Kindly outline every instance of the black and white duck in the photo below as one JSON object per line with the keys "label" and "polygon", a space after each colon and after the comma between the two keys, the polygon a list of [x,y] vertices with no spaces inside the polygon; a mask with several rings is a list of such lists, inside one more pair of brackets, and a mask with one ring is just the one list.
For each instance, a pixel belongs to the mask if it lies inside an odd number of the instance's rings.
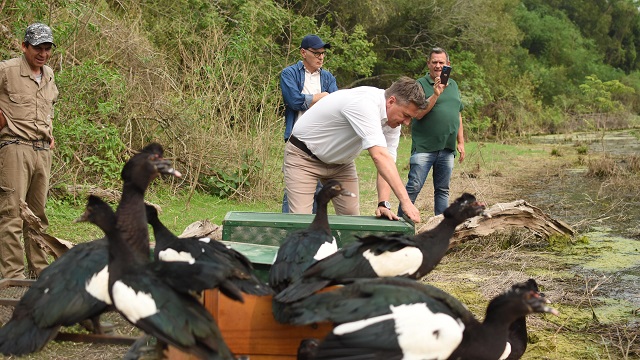
{"label": "black and white duck", "polygon": [[[269,276],[269,286],[277,293],[283,290],[300,277],[307,268],[314,263],[325,258],[339,250],[336,240],[332,235],[328,217],[328,204],[334,197],[341,196],[356,197],[353,193],[343,188],[339,181],[329,180],[323,186],[322,190],[314,197],[317,208],[316,214],[310,225],[305,229],[290,232],[281,244],[279,248],[274,262],[270,269]],[[281,323],[287,323],[286,305],[274,300],[273,307],[274,318]]]}
{"label": "black and white duck", "polygon": [[330,256],[311,265],[300,278],[295,281],[287,288],[274,297],[281,302],[291,302],[299,300],[331,284],[339,284],[351,279],[401,276],[418,279],[432,271],[445,255],[449,247],[450,240],[454,233],[456,227],[468,219],[483,214],[485,206],[477,201],[473,195],[465,193],[451,204],[444,212],[444,219],[434,228],[411,237],[403,234],[395,234],[387,236],[377,236],[373,235],[361,238]]}
{"label": "black and white duck", "polygon": [[310,265],[331,255],[339,250],[336,240],[332,235],[328,217],[328,204],[336,196],[347,196],[356,197],[353,193],[343,188],[339,181],[331,180],[325,184],[320,192],[315,196],[318,207],[313,220],[306,229],[290,232],[281,244],[269,274],[269,284],[276,293],[281,291],[290,285],[292,281],[300,277]]}
{"label": "black and white duck", "polygon": [[272,294],[272,290],[255,275],[253,265],[244,255],[220,242],[207,237],[177,238],[159,219],[157,210],[153,206],[147,205],[146,210],[147,221],[152,226],[156,242],[154,250],[155,260],[173,262],[202,263],[213,264],[222,268],[222,272],[228,273],[228,277],[221,282],[218,287],[221,292],[230,298],[239,301],[243,300],[241,292],[261,296]]}
{"label": "black and white duck", "polygon": [[[61,326],[70,326],[88,319],[92,321],[95,332],[102,333],[98,316],[106,311],[111,301],[107,292],[108,270],[108,242],[105,237],[76,245],[44,269],[37,280],[32,284],[16,306],[11,318],[0,330],[0,353],[7,355],[23,355],[41,350],[58,332]],[[170,165],[169,161],[162,158],[162,146],[152,143],[130,159],[125,166],[122,173],[123,185],[123,197],[138,197],[135,193],[139,192],[143,194],[151,181],[161,174],[180,176]],[[129,212],[125,206],[121,211],[125,213]],[[145,253],[149,256],[148,248]]]}
{"label": "black and white duck", "polygon": [[[528,335],[526,321],[526,316],[523,316],[512,323],[509,328],[508,342],[508,346],[511,350],[505,360],[517,360],[521,358],[525,352],[527,347]],[[530,279],[525,282],[512,285],[512,289],[518,289],[529,290],[539,292],[539,288],[537,283],[534,279]],[[540,292],[541,297],[545,295]]]}
{"label": "black and white duck", "polygon": [[[135,326],[165,343],[203,359],[220,359],[231,360],[235,358],[225,343],[212,315],[190,293],[191,289],[200,290],[194,282],[203,282],[202,288],[211,288],[210,279],[215,278],[220,282],[224,276],[217,273],[219,268],[201,264],[192,264],[185,262],[153,262],[147,257],[140,257],[135,250],[142,239],[137,238],[129,239],[123,237],[117,225],[126,224],[126,220],[119,219],[109,206],[98,198],[90,195],[83,218],[101,228],[105,233],[109,242],[109,278],[108,291],[114,307],[122,316]],[[145,218],[144,212],[141,217]]]}
{"label": "black and white duck", "polygon": [[313,359],[454,359],[497,360],[505,357],[510,324],[520,317],[533,313],[548,313],[557,314],[556,310],[547,306],[548,300],[537,292],[526,288],[515,287],[493,298],[489,304],[483,322],[478,321],[466,307],[451,295],[437,288],[409,279],[396,277],[392,278],[362,279],[334,290],[315,294],[294,304],[292,323],[301,325],[327,321],[337,324],[332,331],[319,345]]}

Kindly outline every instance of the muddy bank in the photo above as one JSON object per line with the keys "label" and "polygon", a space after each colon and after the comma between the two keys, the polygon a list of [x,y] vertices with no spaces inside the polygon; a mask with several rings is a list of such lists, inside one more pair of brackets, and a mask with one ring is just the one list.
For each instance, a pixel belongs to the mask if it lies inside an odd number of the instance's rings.
{"label": "muddy bank", "polygon": [[614,178],[589,176],[589,161],[598,161],[604,156],[620,163],[640,153],[640,142],[632,130],[603,134],[582,134],[533,138],[523,156],[504,156],[500,170],[483,171],[483,167],[492,170],[491,164],[484,162],[456,165],[458,173],[452,184],[452,191],[473,191],[489,204],[499,202],[523,199],[554,217],[571,224],[579,233],[572,239],[553,238],[548,241],[536,238],[526,231],[516,230],[463,245],[450,254],[429,279],[465,300],[478,315],[483,315],[485,301],[512,284],[532,276],[543,285],[543,290],[561,312],[560,317],[532,316],[530,322],[530,347],[524,359],[627,359],[640,357],[640,223],[640,193],[635,185],[637,175],[620,172]]}

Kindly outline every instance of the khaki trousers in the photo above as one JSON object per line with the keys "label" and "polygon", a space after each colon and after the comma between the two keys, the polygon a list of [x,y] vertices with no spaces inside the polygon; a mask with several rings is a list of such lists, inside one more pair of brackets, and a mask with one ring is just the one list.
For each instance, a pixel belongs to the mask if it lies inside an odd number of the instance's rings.
{"label": "khaki trousers", "polygon": [[[45,230],[48,225],[48,220],[45,214],[45,206],[49,184],[51,164],[51,154],[49,150],[35,150],[33,146],[21,144],[9,144],[0,149],[0,272],[4,278],[23,279],[25,275],[24,258],[26,254],[28,269],[38,274],[48,265],[46,253],[38,245],[35,241],[29,238],[23,228],[23,222],[20,216],[20,204],[21,200],[26,202],[35,215],[39,217]],[[24,234],[24,253],[20,239]]]}
{"label": "khaki trousers", "polygon": [[359,186],[355,163],[341,164],[326,164],[319,160],[310,156],[289,142],[285,146],[283,173],[284,171],[285,188],[291,213],[311,214],[317,182],[319,179],[323,184],[332,179],[339,181],[344,188],[354,193],[356,197],[337,196],[333,200],[335,212],[339,215],[359,215]]}

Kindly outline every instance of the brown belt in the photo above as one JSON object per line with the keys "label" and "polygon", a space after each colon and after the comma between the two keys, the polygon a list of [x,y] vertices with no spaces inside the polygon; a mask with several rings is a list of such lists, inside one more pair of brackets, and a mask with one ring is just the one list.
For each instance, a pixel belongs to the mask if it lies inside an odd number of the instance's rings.
{"label": "brown belt", "polygon": [[32,146],[34,150],[50,150],[50,143],[45,140],[27,140],[16,138],[10,138],[6,139],[0,139],[0,149],[7,145],[16,144],[20,144],[25,145]]}
{"label": "brown belt", "polygon": [[306,144],[293,135],[291,135],[289,139],[290,142],[295,146],[310,156],[315,159],[319,159],[307,148]]}

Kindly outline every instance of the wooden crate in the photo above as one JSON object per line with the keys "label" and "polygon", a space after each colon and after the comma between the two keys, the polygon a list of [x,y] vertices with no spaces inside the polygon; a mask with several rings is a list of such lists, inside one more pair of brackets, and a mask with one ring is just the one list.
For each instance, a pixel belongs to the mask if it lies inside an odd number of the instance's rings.
{"label": "wooden crate", "polygon": [[[329,324],[319,324],[315,326],[304,326],[284,325],[279,323],[273,318],[271,304],[272,296],[254,296],[244,294],[245,304],[230,300],[216,290],[207,290],[204,296],[204,305],[214,316],[227,344],[238,359],[257,360],[295,360],[298,346],[303,339],[312,338],[324,338],[333,327]],[[167,358],[174,360],[198,360],[193,356],[185,354],[173,347],[169,347]]]}

